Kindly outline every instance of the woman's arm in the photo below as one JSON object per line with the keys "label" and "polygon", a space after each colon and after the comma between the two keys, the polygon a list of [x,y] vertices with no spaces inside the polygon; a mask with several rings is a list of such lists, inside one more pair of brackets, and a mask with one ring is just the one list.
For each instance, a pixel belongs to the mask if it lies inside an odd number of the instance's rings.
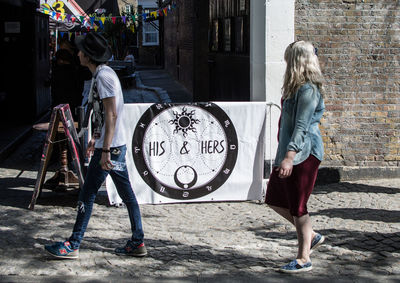
{"label": "woman's arm", "polygon": [[300,90],[298,94],[297,100],[297,104],[294,130],[287,148],[287,151],[291,151],[300,152],[303,148],[305,144],[305,139],[317,106],[318,106],[319,98],[318,93],[312,86],[308,86],[305,88]]}
{"label": "woman's arm", "polygon": [[294,130],[290,141],[288,145],[286,154],[280,165],[276,170],[279,171],[279,178],[286,178],[290,176],[292,172],[293,168],[293,161],[297,153],[303,149],[305,143],[305,139],[310,125],[316,108],[318,104],[318,97],[317,93],[312,86],[307,86],[309,87],[303,89],[298,93],[296,113]]}

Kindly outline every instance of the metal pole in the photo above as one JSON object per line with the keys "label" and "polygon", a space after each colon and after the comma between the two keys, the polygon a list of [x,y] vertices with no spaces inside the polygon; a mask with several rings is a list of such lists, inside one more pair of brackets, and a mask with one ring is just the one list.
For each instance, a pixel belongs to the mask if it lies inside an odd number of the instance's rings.
{"label": "metal pole", "polygon": [[278,105],[272,102],[270,102],[266,104],[269,108],[270,130],[269,128],[270,139],[269,143],[270,151],[270,175],[272,172],[272,107],[274,106],[281,110],[281,107]]}
{"label": "metal pole", "polygon": [[57,52],[58,48],[58,25],[56,22],[56,27],[55,31],[56,35],[55,46],[55,52]]}

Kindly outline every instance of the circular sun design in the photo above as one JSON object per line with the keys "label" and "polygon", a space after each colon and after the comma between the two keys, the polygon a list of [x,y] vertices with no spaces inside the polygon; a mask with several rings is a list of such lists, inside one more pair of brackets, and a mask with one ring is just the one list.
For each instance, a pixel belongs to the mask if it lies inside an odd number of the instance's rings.
{"label": "circular sun design", "polygon": [[188,113],[186,107],[184,107],[183,106],[181,114],[175,111],[173,111],[173,115],[175,115],[175,119],[169,121],[170,125],[174,124],[175,128],[173,132],[175,134],[179,132],[180,131],[182,131],[183,136],[186,138],[188,131],[191,131],[195,133],[197,132],[195,127],[193,126],[196,124],[200,123],[200,120],[194,118],[195,113],[195,109],[189,112]]}

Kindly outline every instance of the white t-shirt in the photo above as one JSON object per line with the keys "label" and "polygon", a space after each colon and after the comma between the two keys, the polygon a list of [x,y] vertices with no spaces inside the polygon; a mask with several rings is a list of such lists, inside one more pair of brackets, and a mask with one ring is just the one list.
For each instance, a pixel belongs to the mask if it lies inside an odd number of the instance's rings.
{"label": "white t-shirt", "polygon": [[[100,99],[111,97],[115,97],[116,109],[117,117],[115,129],[113,139],[110,147],[116,147],[120,146],[125,145],[126,142],[124,132],[122,126],[122,116],[124,107],[124,103],[122,90],[121,85],[119,79],[117,75],[113,69],[106,65],[99,65],[96,70],[94,77],[96,78],[97,88]],[[105,131],[105,123],[102,128],[100,138],[96,140],[95,148],[102,148],[103,146]]]}

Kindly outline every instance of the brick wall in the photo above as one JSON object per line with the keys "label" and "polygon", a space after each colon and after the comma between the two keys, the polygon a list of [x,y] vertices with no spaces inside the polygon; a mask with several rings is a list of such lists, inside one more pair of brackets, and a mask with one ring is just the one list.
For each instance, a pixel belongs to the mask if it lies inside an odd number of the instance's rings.
{"label": "brick wall", "polygon": [[321,126],[325,148],[325,160],[322,165],[327,166],[400,167],[400,1],[394,0],[297,0],[295,14],[295,31],[297,40],[308,40],[314,43],[318,50],[320,62],[326,79],[326,94],[325,98],[326,110]]}

